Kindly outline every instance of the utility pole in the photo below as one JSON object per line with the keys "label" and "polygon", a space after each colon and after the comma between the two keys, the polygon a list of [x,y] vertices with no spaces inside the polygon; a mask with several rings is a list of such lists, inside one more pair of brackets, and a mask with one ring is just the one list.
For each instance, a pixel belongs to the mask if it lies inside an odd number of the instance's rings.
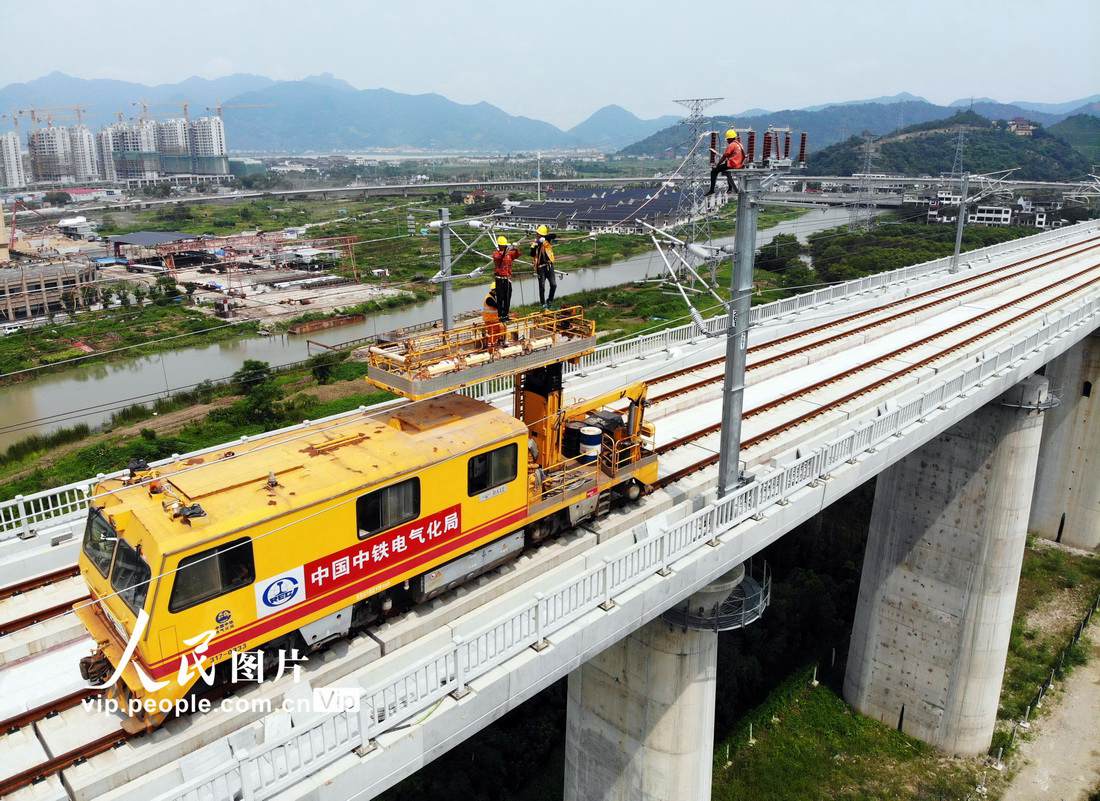
{"label": "utility pole", "polygon": [[541,203],[541,152],[537,152],[537,200]]}
{"label": "utility pole", "polygon": [[451,233],[449,219],[449,209],[445,207],[439,209],[440,230],[439,237],[441,254],[440,259],[440,278],[442,286],[441,296],[442,302],[442,318],[444,330],[450,330],[453,326],[453,317],[451,293]]}
{"label": "utility pole", "polygon": [[963,173],[962,178],[961,194],[958,212],[955,245],[949,272],[954,273],[958,271],[958,266],[964,227],[967,211],[967,199],[969,184],[969,173]]}
{"label": "utility pole", "polygon": [[731,295],[728,320],[721,428],[718,498],[723,497],[740,486],[740,448],[747,354],[747,339],[750,314],[757,227],[757,211],[756,196],[759,190],[759,178],[747,174],[740,177],[738,193],[737,219],[730,287]]}

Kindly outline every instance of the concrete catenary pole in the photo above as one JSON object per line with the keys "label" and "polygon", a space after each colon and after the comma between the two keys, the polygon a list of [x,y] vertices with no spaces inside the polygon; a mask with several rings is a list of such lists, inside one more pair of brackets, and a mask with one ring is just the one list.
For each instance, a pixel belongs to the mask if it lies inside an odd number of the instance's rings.
{"label": "concrete catenary pole", "polygon": [[727,329],[727,339],[721,432],[718,496],[722,497],[738,487],[740,479],[739,455],[745,382],[748,334],[757,228],[757,208],[755,199],[758,187],[757,178],[744,174],[740,179],[731,284],[730,314]]}
{"label": "concrete catenary pole", "polygon": [[969,173],[964,173],[962,177],[961,197],[958,212],[956,235],[954,250],[950,268],[950,272],[954,273],[958,271],[958,265],[961,249],[962,239],[967,211],[967,200],[969,181]]}
{"label": "concrete catenary pole", "polygon": [[439,237],[441,254],[440,259],[440,274],[442,289],[441,295],[442,305],[442,318],[444,330],[450,330],[453,326],[453,318],[451,292],[451,234],[448,208],[444,207],[439,209],[440,229]]}

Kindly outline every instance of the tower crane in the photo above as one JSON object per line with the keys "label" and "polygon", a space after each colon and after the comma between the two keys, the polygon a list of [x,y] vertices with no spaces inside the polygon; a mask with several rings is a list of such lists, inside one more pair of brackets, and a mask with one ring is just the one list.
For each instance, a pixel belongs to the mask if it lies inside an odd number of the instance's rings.
{"label": "tower crane", "polygon": [[206,107],[206,111],[214,111],[219,118],[223,118],[223,109],[228,108],[268,108],[275,107],[275,104],[240,104],[236,103],[230,104],[218,102],[215,107]]}

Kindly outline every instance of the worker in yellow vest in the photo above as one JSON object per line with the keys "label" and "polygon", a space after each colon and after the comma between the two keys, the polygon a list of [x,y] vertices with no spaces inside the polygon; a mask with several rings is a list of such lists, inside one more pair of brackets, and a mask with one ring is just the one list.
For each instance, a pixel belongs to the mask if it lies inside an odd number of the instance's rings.
{"label": "worker in yellow vest", "polygon": [[500,341],[503,327],[500,322],[500,305],[497,297],[495,284],[490,284],[488,292],[484,300],[482,313],[485,330],[485,345],[487,349],[494,349]]}
{"label": "worker in yellow vest", "polygon": [[[544,311],[553,303],[556,291],[555,256],[552,244],[557,235],[551,233],[546,225],[539,225],[537,229],[537,236],[531,246],[530,251],[538,283],[539,295],[541,307]],[[549,295],[546,294],[546,282],[549,282]]]}

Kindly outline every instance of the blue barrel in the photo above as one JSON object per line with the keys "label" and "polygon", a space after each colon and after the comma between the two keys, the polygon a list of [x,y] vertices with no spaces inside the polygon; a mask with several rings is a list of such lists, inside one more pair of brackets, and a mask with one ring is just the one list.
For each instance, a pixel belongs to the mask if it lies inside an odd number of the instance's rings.
{"label": "blue barrel", "polygon": [[599,427],[593,426],[583,426],[580,431],[580,462],[585,463],[595,462],[599,455],[601,449],[603,432]]}

